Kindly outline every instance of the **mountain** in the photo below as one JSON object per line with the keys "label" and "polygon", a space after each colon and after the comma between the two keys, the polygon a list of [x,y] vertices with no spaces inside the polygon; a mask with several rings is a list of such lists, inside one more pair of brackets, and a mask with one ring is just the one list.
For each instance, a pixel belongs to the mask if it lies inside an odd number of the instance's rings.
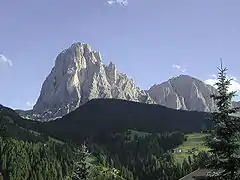
{"label": "mountain", "polygon": [[233,106],[234,107],[240,107],[240,101],[234,101],[232,102]]}
{"label": "mountain", "polygon": [[148,94],[136,86],[131,78],[124,74],[117,71],[116,67],[111,61],[109,65],[103,65],[100,53],[93,50],[92,49],[89,44],[81,43],[74,43],[71,47],[61,52],[56,58],[55,65],[44,82],[38,99],[31,113],[44,115],[46,117],[56,117],[64,115],[76,109],[80,105],[85,103],[92,99],[99,98],[110,98],[123,99],[147,103],[154,103]]}
{"label": "mountain", "polygon": [[206,84],[200,80],[190,76],[186,75],[180,75],[180,76],[172,78],[169,80],[161,84],[157,85],[153,85],[147,92],[153,100],[157,103],[170,108],[188,110],[210,112],[216,111],[217,107],[212,98],[211,99],[209,95],[217,93],[216,89],[215,88],[211,86]]}
{"label": "mountain", "polygon": [[[233,101],[232,104],[233,107],[236,108],[238,107],[239,109],[240,105],[240,101]],[[237,112],[233,114],[234,116],[239,117],[240,117],[240,111],[238,110]]]}
{"label": "mountain", "polygon": [[89,136],[94,137],[99,137],[105,133],[108,137],[110,133],[125,132],[129,129],[132,129],[144,132],[155,133],[173,132],[177,131],[182,132],[199,132],[209,127],[211,123],[208,119],[210,115],[209,113],[192,111],[177,110],[154,104],[148,104],[123,100],[117,99],[94,99],[82,105],[74,111],[55,121],[49,121],[42,129],[50,136],[55,136],[58,138],[65,140],[74,140],[78,142]]}
{"label": "mountain", "polygon": [[30,130],[48,136],[67,141],[73,141],[76,143],[81,143],[84,138],[91,137],[98,137],[102,134],[122,133],[127,131],[130,129],[148,133],[184,132],[182,133],[195,132],[200,132],[201,130],[205,130],[211,126],[211,122],[209,119],[212,113],[194,111],[178,110],[155,104],[149,104],[117,99],[92,99],[66,115],[54,121],[43,122],[28,120],[21,118],[15,111],[8,109],[0,112],[0,117],[3,112],[14,120],[15,124],[23,129]]}
{"label": "mountain", "polygon": [[74,43],[69,48],[64,50],[56,57],[55,64],[50,73],[47,77],[42,86],[39,97],[32,110],[25,111],[17,110],[20,115],[25,118],[46,120],[55,119],[63,116],[74,110],[83,104],[93,99],[102,98],[109,99],[120,99],[151,104],[157,104],[176,109],[210,112],[216,111],[217,109],[216,105],[210,95],[216,93],[216,89],[213,87],[196,78],[186,75],[182,75],[172,78],[167,81],[157,85],[153,85],[149,90],[142,90],[134,84],[133,79],[128,77],[127,75],[117,71],[116,67],[111,61],[108,66],[103,64],[101,56],[99,52],[93,50],[89,44],[83,43]]}
{"label": "mountain", "polygon": [[[178,110],[155,104],[149,104],[119,99],[92,99],[66,115],[54,121],[43,122],[23,119],[14,111],[12,109],[1,106],[0,111],[0,124],[7,124],[8,128],[8,132],[12,133],[11,136],[18,137],[22,134],[27,134],[29,139],[50,139],[46,137],[55,138],[66,142],[82,143],[89,138],[93,140],[109,137],[113,134],[120,133],[124,133],[130,130],[147,133],[165,133],[180,132],[184,133],[197,132],[208,129],[211,125],[211,121],[209,119],[212,113],[194,111]],[[33,136],[35,137],[30,137],[29,135]]]}

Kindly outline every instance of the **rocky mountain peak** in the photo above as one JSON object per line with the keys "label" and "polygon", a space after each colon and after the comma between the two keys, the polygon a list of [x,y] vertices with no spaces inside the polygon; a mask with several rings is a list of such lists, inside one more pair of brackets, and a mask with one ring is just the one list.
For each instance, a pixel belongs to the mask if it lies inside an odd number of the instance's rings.
{"label": "rocky mountain peak", "polygon": [[[107,98],[122,99],[139,102],[148,103],[156,103],[170,108],[188,110],[212,112],[217,110],[216,104],[210,96],[212,94],[216,94],[216,89],[196,78],[188,75],[180,75],[160,84],[155,84],[148,90],[142,90],[136,86],[132,78],[130,78],[125,74],[118,71],[115,65],[112,61],[107,65],[103,65],[101,54],[93,49],[88,43],[73,43],[69,48],[62,51],[56,58],[54,66],[44,82],[38,99],[32,110],[27,112],[21,112],[25,115],[32,114],[37,118],[42,117],[47,119],[62,116],[73,110],[92,99],[101,98]],[[232,105],[235,106],[240,103],[236,103]]]}
{"label": "rocky mountain peak", "polygon": [[211,86],[207,85],[199,79],[192,77],[188,75],[180,75],[158,85],[154,85],[147,91],[152,99],[157,103],[171,108],[178,109],[190,110],[203,111],[211,112],[217,110],[216,104],[214,102],[210,97],[211,94],[216,93],[216,90]]}
{"label": "rocky mountain peak", "polygon": [[46,79],[43,83],[39,98],[33,108],[33,112],[43,114],[44,116],[51,117],[61,116],[75,109],[80,105],[92,99],[99,98],[112,98],[129,100],[149,103],[153,103],[149,95],[135,86],[135,85],[131,78],[117,71],[115,65],[111,62],[106,66],[102,64],[101,54],[98,52],[93,50],[89,44],[83,43],[74,43],[69,48],[62,51],[56,58],[55,65]]}
{"label": "rocky mountain peak", "polygon": [[108,81],[111,85],[116,84],[117,76],[117,70],[115,65],[111,62],[110,62],[108,66],[104,66],[105,68],[105,70],[107,78]]}

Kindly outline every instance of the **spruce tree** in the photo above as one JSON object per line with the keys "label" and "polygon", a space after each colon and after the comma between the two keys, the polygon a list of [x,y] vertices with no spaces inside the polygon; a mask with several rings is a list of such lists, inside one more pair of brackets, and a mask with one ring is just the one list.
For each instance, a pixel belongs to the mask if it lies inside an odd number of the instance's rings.
{"label": "spruce tree", "polygon": [[[5,137],[5,135],[7,131],[7,126],[1,123],[2,120],[0,119],[0,137]],[[1,117],[0,117],[1,118]]]}
{"label": "spruce tree", "polygon": [[87,148],[84,143],[84,145],[81,146],[81,148],[76,148],[75,153],[75,161],[73,163],[73,170],[72,179],[75,180],[87,180],[89,177],[90,172],[90,168],[87,162],[87,158],[89,157],[90,153],[89,153]]}
{"label": "spruce tree", "polygon": [[237,92],[228,92],[228,90],[232,80],[227,77],[226,73],[228,69],[222,65],[222,59],[221,61],[221,66],[217,68],[219,71],[218,76],[218,80],[215,85],[217,86],[217,94],[210,96],[216,101],[219,112],[213,113],[212,120],[213,124],[213,128],[210,135],[207,139],[207,144],[211,150],[209,151],[214,155],[214,159],[209,165],[210,168],[214,170],[214,172],[212,175],[212,179],[216,179],[233,180],[239,179],[238,172],[240,165],[240,161],[239,150],[240,146],[239,131],[239,118],[230,115],[238,110],[237,108],[232,108],[232,100],[236,93]]}

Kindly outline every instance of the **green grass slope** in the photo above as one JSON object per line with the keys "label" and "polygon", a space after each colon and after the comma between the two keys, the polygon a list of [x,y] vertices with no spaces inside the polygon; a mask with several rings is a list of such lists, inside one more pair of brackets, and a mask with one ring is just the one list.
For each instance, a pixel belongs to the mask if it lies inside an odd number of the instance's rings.
{"label": "green grass slope", "polygon": [[188,158],[188,156],[193,156],[193,154],[197,155],[200,151],[208,151],[209,149],[205,144],[205,139],[208,134],[204,133],[191,133],[186,135],[186,141],[181,145],[175,149],[174,150],[174,157],[176,161],[181,163],[186,158]]}

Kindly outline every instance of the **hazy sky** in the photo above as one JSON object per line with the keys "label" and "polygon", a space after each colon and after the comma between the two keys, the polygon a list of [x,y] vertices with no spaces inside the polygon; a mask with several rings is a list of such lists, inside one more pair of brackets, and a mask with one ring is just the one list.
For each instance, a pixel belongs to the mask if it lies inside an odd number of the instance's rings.
{"label": "hazy sky", "polygon": [[234,76],[236,80],[233,88],[240,90],[240,86],[237,81],[240,76],[240,4],[240,0],[127,0],[112,0],[108,1],[102,0],[0,0],[0,103],[13,108],[30,108],[39,95],[42,84],[53,66],[57,54],[75,42],[83,42],[91,44],[94,50],[101,52],[105,64],[112,60],[119,70],[134,78],[137,85],[144,89],[148,89],[151,85],[160,83],[183,72],[211,83],[213,82],[214,76],[217,72],[216,68],[219,64],[219,59],[223,58],[225,64],[229,69],[229,75]]}

